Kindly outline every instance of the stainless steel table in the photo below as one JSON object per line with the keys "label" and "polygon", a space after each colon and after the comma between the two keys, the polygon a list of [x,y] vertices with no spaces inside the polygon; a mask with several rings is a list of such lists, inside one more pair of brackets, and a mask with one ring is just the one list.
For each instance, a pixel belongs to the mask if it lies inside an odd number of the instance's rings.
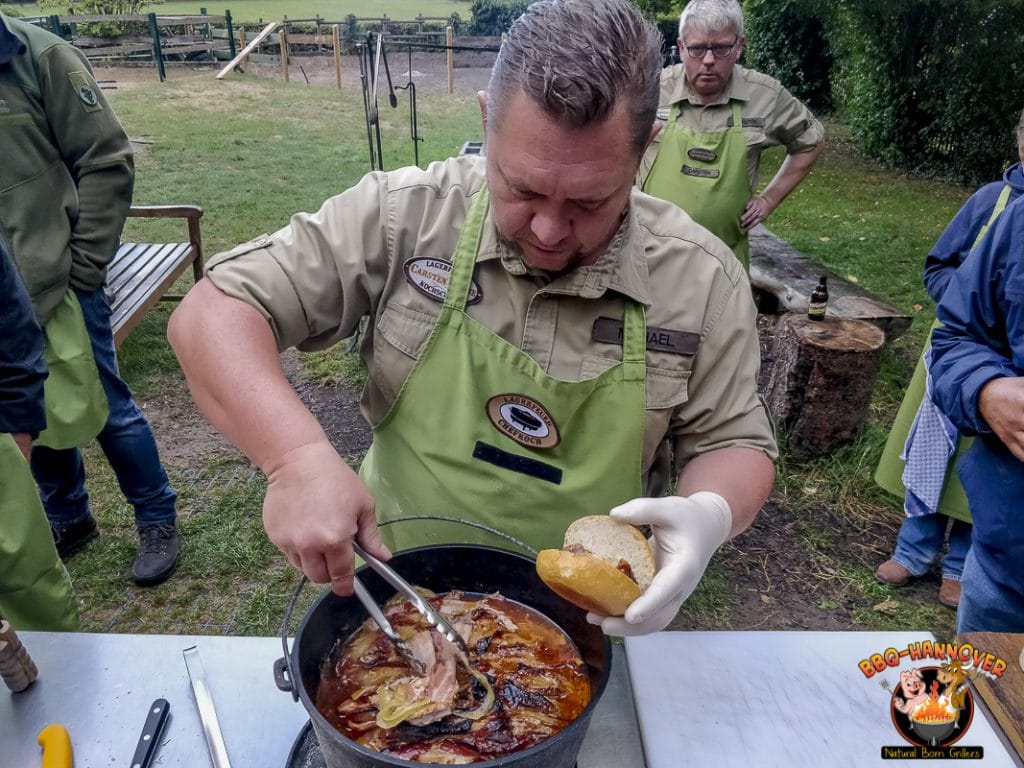
{"label": "stainless steel table", "polygon": [[[283,655],[279,638],[19,632],[19,636],[41,673],[28,690],[14,695],[0,685],[0,767],[23,768],[40,764],[41,750],[35,738],[46,725],[57,722],[69,729],[77,768],[114,768],[129,764],[150,703],[161,697],[171,702],[170,718],[155,763],[162,768],[202,768],[211,764],[181,650],[196,644],[201,654],[229,755],[235,768],[283,768],[293,744],[308,719],[307,711],[288,694],[278,690],[272,676],[272,663]],[[595,711],[579,760],[579,768],[645,768],[623,649],[615,645],[610,683]]]}

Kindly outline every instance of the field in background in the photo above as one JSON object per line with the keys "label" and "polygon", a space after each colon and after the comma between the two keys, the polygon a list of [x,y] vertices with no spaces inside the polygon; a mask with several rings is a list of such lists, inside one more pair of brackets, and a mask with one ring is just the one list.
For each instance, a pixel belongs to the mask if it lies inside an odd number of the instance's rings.
{"label": "field in background", "polygon": [[[212,0],[207,2],[186,0],[169,0],[147,7],[144,12],[152,11],[162,15],[197,14],[201,8],[206,8],[209,14],[220,15],[229,9],[235,21],[246,22],[281,20],[285,17],[292,19],[303,19],[318,16],[333,21],[341,21],[350,14],[360,17],[379,17],[386,15],[391,19],[403,21],[416,19],[417,15],[447,17],[456,12],[464,22],[470,20],[470,2],[466,0],[384,0],[347,0],[341,3],[330,0]],[[15,6],[23,16],[46,15],[52,11],[41,10],[38,5],[27,4]]]}

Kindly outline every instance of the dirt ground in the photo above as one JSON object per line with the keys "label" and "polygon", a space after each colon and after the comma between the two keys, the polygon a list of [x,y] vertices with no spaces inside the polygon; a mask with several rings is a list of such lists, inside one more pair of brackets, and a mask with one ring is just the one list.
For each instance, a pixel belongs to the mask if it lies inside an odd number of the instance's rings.
{"label": "dirt ground", "polygon": [[[897,601],[864,585],[865,576],[890,555],[899,519],[891,515],[860,522],[835,514],[825,503],[796,514],[775,497],[769,500],[751,528],[721,550],[712,562],[711,579],[727,586],[709,608],[684,609],[671,628],[682,629],[805,630],[863,630],[875,627],[926,629],[951,638],[955,613],[939,607],[931,627],[908,627],[900,623],[901,605],[935,606],[940,577],[935,572],[899,591]],[[207,425],[182,386],[165,388],[163,396],[145,404],[168,468],[194,468],[216,453],[234,450]],[[358,394],[343,386],[321,387],[300,380],[297,352],[284,355],[283,364],[301,397],[321,423],[340,454],[357,459],[369,446],[371,434],[358,409]],[[445,91],[448,85],[445,55],[414,53],[411,70],[406,56],[395,56],[389,62],[395,87],[408,83],[410,70],[418,91]],[[308,81],[313,87],[335,87],[335,69],[331,57],[293,58],[289,73],[293,82]],[[157,78],[154,68],[100,67],[96,77],[107,87],[127,88]],[[486,86],[490,66],[455,68],[454,88],[474,92]],[[345,87],[359,87],[359,66],[355,57],[344,57],[342,70]],[[169,81],[195,71],[216,71],[214,65],[173,65],[168,68]],[[280,65],[248,64],[245,71],[265,77],[283,78]]]}

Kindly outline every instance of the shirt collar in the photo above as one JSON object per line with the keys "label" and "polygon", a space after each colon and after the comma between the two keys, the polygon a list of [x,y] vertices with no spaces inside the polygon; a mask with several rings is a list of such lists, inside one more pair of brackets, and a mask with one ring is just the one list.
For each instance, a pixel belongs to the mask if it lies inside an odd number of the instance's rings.
{"label": "shirt collar", "polygon": [[16,56],[24,53],[27,48],[20,38],[13,33],[8,27],[6,18],[0,13],[0,64],[7,64]]}
{"label": "shirt collar", "polygon": [[[652,304],[643,235],[633,211],[632,197],[640,193],[635,188],[631,194],[631,203],[621,224],[605,251],[593,265],[575,269],[554,279],[547,287],[548,291],[590,299],[599,298],[609,291],[614,291],[647,306]],[[492,217],[488,214],[476,261],[500,260],[502,267],[511,274],[517,276],[533,275],[543,277],[548,274],[527,266],[519,249],[499,238]]]}

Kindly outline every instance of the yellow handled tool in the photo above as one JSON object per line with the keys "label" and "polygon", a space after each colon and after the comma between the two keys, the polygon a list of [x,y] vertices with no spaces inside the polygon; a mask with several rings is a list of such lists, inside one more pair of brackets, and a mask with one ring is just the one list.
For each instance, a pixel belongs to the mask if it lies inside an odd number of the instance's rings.
{"label": "yellow handled tool", "polygon": [[42,762],[42,768],[73,768],[73,757],[71,741],[68,732],[64,726],[57,724],[52,724],[43,729],[36,739],[43,749]]}

